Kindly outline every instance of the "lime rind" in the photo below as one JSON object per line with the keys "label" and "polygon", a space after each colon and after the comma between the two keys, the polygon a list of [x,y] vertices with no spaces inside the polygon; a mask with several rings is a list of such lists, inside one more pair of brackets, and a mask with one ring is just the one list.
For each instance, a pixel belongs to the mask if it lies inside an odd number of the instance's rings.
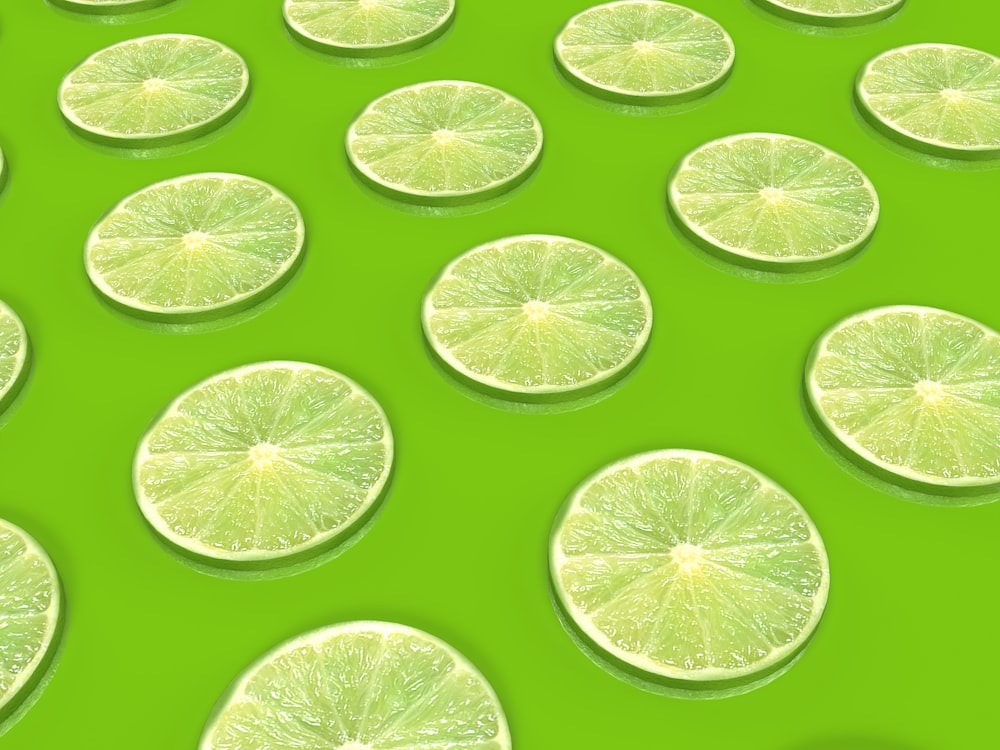
{"label": "lime rind", "polygon": [[23,323],[13,310],[0,300],[0,413],[4,412],[15,400],[23,388],[30,370],[31,354],[30,340]]}
{"label": "lime rind", "polygon": [[906,0],[868,0],[845,4],[853,7],[842,9],[823,10],[822,5],[832,5],[828,0],[824,3],[813,0],[812,5],[819,6],[811,10],[809,2],[784,0],[753,0],[761,7],[779,17],[796,22],[819,26],[838,27],[860,26],[875,23],[893,17],[904,8]]}
{"label": "lime rind", "polygon": [[6,186],[9,178],[9,169],[5,155],[2,149],[0,149],[0,193],[2,193]]}
{"label": "lime rind", "polygon": [[127,14],[150,10],[166,5],[174,0],[48,0],[53,5],[62,9],[89,15],[106,15]]}
{"label": "lime rind", "polygon": [[[303,218],[296,204],[284,193],[268,183],[241,175],[226,173],[199,173],[162,181],[146,187],[124,198],[101,219],[91,232],[86,243],[85,266],[90,281],[106,302],[116,309],[144,320],[164,323],[181,324],[211,321],[245,311],[271,297],[292,279],[304,259],[305,231]],[[183,256],[184,237],[193,232],[204,234],[210,245],[208,252],[215,248],[211,243],[212,234],[208,227],[193,226],[195,219],[181,210],[206,212],[218,206],[225,190],[234,186],[257,192],[254,205],[246,211],[252,214],[266,203],[276,203],[281,212],[294,217],[295,225],[293,232],[281,227],[254,226],[241,234],[263,237],[294,234],[294,246],[285,259],[274,265],[269,278],[243,291],[209,303],[196,305],[173,305],[155,304],[141,299],[138,292],[131,295],[113,287],[106,274],[122,270],[120,265],[102,271],[94,257],[101,249],[118,244],[141,243],[150,239],[137,235],[128,236],[119,226],[118,236],[104,236],[105,232],[113,232],[116,224],[128,223],[129,216],[149,225],[149,211],[132,211],[130,206],[163,194],[159,207],[170,212],[176,224],[163,223],[158,229],[169,233],[168,239],[176,239],[176,252],[157,266],[162,269]],[[216,196],[209,202],[192,204],[183,198],[184,189],[190,185],[194,191],[203,183],[218,183]],[[232,272],[231,263],[224,257],[209,265],[225,267],[227,275]],[[152,255],[164,251],[162,247],[143,256],[133,258],[129,263],[140,262]],[[264,258],[254,255],[247,258],[256,263],[264,263]],[[229,226],[245,214],[224,219]],[[188,265],[183,276],[190,277],[196,272]],[[230,238],[236,233],[229,231],[225,235]],[[181,222],[185,222],[184,231],[179,230]],[[188,279],[189,288],[195,279]],[[237,251],[225,250],[230,255]]]}

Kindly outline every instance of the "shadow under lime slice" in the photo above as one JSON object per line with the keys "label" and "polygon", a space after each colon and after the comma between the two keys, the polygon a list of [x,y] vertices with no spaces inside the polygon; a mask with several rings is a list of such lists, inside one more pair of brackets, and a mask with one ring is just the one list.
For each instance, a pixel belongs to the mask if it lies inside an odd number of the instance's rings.
{"label": "shadow under lime slice", "polygon": [[252,178],[232,174],[206,173],[176,178],[152,185],[122,200],[90,233],[85,252],[86,270],[95,288],[113,305],[138,317],[162,322],[185,323],[215,319],[244,310],[260,302],[282,287],[294,273],[303,255],[304,231],[302,216],[293,202],[276,188]]}
{"label": "shadow under lime slice", "polygon": [[154,9],[172,2],[174,0],[49,0],[54,6],[84,14],[105,15],[134,13]]}
{"label": "shadow under lime slice", "polygon": [[907,0],[754,0],[757,4],[778,16],[798,22],[822,26],[854,26],[872,23],[891,17],[901,10]]}
{"label": "shadow under lime slice", "polygon": [[904,145],[933,155],[956,159],[1000,159],[1000,58],[982,51],[948,44],[917,44],[890,50],[874,58],[860,71],[855,90],[859,111],[876,130]]}
{"label": "shadow under lime slice", "polygon": [[431,42],[447,30],[453,18],[455,7],[455,0],[285,0],[283,10],[286,25],[297,40],[310,47],[328,53],[354,57],[372,57],[398,54],[416,49]]}
{"label": "shadow under lime slice", "polygon": [[810,356],[805,375],[805,394],[809,411],[824,434],[847,451],[860,466],[893,483],[934,495],[964,498],[997,493],[1000,488],[1000,334],[960,315],[927,307],[895,306],[865,311],[836,324],[819,339]]}
{"label": "shadow under lime slice", "polygon": [[2,643],[0,647],[0,733],[8,729],[11,721],[15,721],[26,701],[31,701],[58,649],[62,625],[63,605],[59,580],[52,562],[37,542],[23,530],[6,521],[0,520],[0,578],[3,582],[3,594],[0,598],[0,624],[2,628]]}
{"label": "shadow under lime slice", "polygon": [[735,50],[732,40],[723,28],[713,20],[685,7],[664,2],[645,0],[623,0],[590,8],[571,18],[555,40],[555,60],[569,80],[593,95],[621,103],[658,106],[677,103],[706,95],[723,84],[732,70]]}
{"label": "shadow under lime slice", "polygon": [[483,201],[509,191],[528,178],[538,163],[542,147],[541,123],[524,103],[497,89],[476,83],[457,81],[437,81],[400,88],[372,102],[350,126],[345,142],[350,163],[360,177],[373,189],[397,199],[425,205],[455,205]]}
{"label": "shadow under lime slice", "polygon": [[567,501],[556,520],[550,543],[550,573],[555,600],[572,629],[604,660],[645,683],[724,697],[758,687],[795,660],[813,635],[825,607],[829,586],[829,565],[821,537],[803,508],[789,494],[758,472],[728,458],[691,450],[667,450],[639,455],[608,466],[584,482]]}
{"label": "shadow under lime slice", "polygon": [[568,238],[544,235],[526,235],[507,238],[475,248],[449,263],[425,297],[422,314],[423,333],[436,356],[462,382],[499,398],[531,402],[554,402],[580,398],[611,385],[630,371],[646,347],[652,326],[652,310],[647,292],[635,274],[623,263],[596,247]]}
{"label": "shadow under lime slice", "polygon": [[64,78],[59,90],[59,107],[69,124],[84,136],[109,145],[133,148],[147,148],[181,142],[218,128],[238,113],[249,93],[249,74],[245,62],[236,52],[218,42],[198,36],[168,34],[135,39],[112,45],[87,58]]}
{"label": "shadow under lime slice", "polygon": [[335,748],[339,750],[402,750],[412,748],[470,750],[511,750],[511,737],[499,699],[483,675],[463,656],[441,640],[411,627],[381,622],[348,622],[309,632],[280,645],[249,667],[233,684],[217,706],[202,735],[199,750],[260,750],[264,748]]}
{"label": "shadow under lime slice", "polygon": [[764,133],[749,133],[722,138],[705,144],[687,155],[675,169],[668,190],[668,206],[679,227],[699,246],[725,260],[748,267],[773,272],[806,272],[834,265],[854,256],[865,247],[875,230],[879,215],[879,200],[873,185],[857,166],[845,158],[817,144],[796,137]]}
{"label": "shadow under lime slice", "polygon": [[30,348],[28,336],[23,324],[11,308],[0,300],[0,414],[12,404],[23,386],[29,372],[30,356]]}
{"label": "shadow under lime slice", "polygon": [[348,541],[365,523],[387,492],[393,461],[393,442],[388,421],[380,406],[366,391],[345,376],[316,365],[292,362],[265,362],[225,372],[196,385],[175,400],[144,435],[134,461],[133,480],[138,506],[156,533],[178,551],[210,566],[240,570],[276,568],[294,565]]}

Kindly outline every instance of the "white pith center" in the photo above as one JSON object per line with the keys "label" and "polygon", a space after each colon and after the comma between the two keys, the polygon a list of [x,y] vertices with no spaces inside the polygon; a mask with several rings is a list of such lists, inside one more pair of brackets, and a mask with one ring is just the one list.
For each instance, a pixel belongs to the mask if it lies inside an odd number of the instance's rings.
{"label": "white pith center", "polygon": [[916,383],[914,388],[918,395],[922,397],[925,403],[932,405],[940,402],[945,397],[945,390],[941,383],[935,381],[923,380]]}
{"label": "white pith center", "polygon": [[642,40],[638,40],[633,43],[633,48],[639,55],[647,55],[654,51],[656,48],[654,44],[648,41]]}
{"label": "white pith center", "polygon": [[941,91],[941,95],[949,104],[953,104],[961,102],[965,100],[964,93],[960,90],[950,88],[946,88]]}
{"label": "white pith center", "polygon": [[[366,11],[371,10],[377,7],[379,3],[379,0],[359,0],[358,4],[360,9]],[[362,746],[355,747],[346,747],[346,750],[360,750]]]}
{"label": "white pith center", "polygon": [[432,134],[436,145],[443,146],[450,146],[456,139],[456,135],[454,131],[449,129],[439,129]]}
{"label": "white pith center", "polygon": [[248,452],[249,458],[254,467],[259,470],[265,470],[270,468],[279,455],[279,451],[278,447],[268,443],[260,443],[250,448]]}
{"label": "white pith center", "polygon": [[704,561],[703,549],[699,546],[686,543],[682,543],[673,547],[670,551],[671,560],[677,565],[680,571],[685,574],[696,574],[700,572]]}
{"label": "white pith center", "polygon": [[785,198],[785,193],[783,189],[769,186],[761,189],[759,192],[761,198],[769,205],[777,205],[783,202]]}
{"label": "white pith center", "polygon": [[151,78],[143,81],[143,88],[146,93],[153,94],[159,93],[166,85],[164,80],[157,78]]}
{"label": "white pith center", "polygon": [[530,321],[537,322],[543,321],[546,317],[549,311],[550,306],[548,302],[537,300],[531,300],[522,306],[523,311]]}
{"label": "white pith center", "polygon": [[201,232],[195,231],[184,234],[182,238],[182,242],[186,251],[196,252],[202,250],[206,244],[207,239],[207,235]]}

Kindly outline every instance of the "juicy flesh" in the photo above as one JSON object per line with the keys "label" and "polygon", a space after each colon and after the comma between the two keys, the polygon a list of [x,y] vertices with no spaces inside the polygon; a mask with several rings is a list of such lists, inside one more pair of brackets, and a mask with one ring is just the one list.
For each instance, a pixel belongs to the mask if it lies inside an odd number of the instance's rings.
{"label": "juicy flesh", "polygon": [[0,304],[0,399],[7,393],[17,378],[23,365],[25,341],[21,327],[17,320]]}
{"label": "juicy flesh", "polygon": [[328,43],[350,47],[374,47],[397,44],[423,36],[438,26],[452,10],[452,0],[294,0],[286,6],[286,13],[289,20],[311,37]]}
{"label": "juicy flesh", "polygon": [[846,17],[866,15],[887,9],[901,4],[903,0],[772,0],[775,4],[805,13],[823,16],[842,16]]}

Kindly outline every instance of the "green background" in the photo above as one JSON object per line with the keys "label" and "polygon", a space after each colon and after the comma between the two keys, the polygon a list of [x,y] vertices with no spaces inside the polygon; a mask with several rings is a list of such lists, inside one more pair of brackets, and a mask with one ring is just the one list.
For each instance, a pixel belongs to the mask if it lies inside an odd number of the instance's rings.
{"label": "green background", "polygon": [[[864,61],[889,47],[931,40],[996,51],[1000,11],[990,0],[911,0],[896,20],[855,36],[808,36],[739,1],[690,0],[729,29],[737,48],[736,72],[721,93],[694,111],[658,118],[608,112],[566,88],[553,71],[550,45],[557,30],[587,0],[460,0],[455,27],[429,54],[393,67],[358,69],[325,63],[287,38],[277,0],[190,0],[128,25],[91,25],[35,0],[4,0],[0,9],[0,141],[13,171],[0,207],[0,296],[21,314],[35,344],[35,372],[17,411],[0,432],[0,514],[26,528],[48,548],[64,579],[70,613],[63,657],[48,691],[0,743],[6,748],[191,748],[216,698],[244,666],[274,644],[309,628],[355,618],[391,619],[425,629],[447,639],[480,666],[502,697],[518,750],[679,747],[787,750],[981,748],[995,743],[995,676],[1000,670],[995,589],[1000,505],[955,509],[919,506],[881,494],[844,472],[811,437],[797,395],[803,362],[813,338],[839,317],[877,304],[908,303],[943,306],[998,328],[996,222],[1000,172],[943,170],[893,152],[861,127],[850,107],[853,78]],[[577,483],[602,465],[635,452],[666,447],[706,448],[744,461],[775,478],[803,502],[825,537],[833,571],[828,612],[808,653],[787,675],[755,693],[719,702],[686,702],[646,693],[605,674],[577,649],[556,620],[545,582],[547,537],[556,509]],[[131,495],[132,452],[149,420],[178,393],[206,376],[240,364],[275,358],[304,359],[340,370],[366,386],[388,411],[398,443],[397,479],[384,512],[367,536],[339,558],[294,578],[252,582],[213,578],[176,562],[148,534]],[[656,311],[652,346],[633,378],[610,399],[576,412],[544,415],[508,413],[468,399],[432,367],[421,342],[418,307],[426,285],[450,258],[481,242],[528,231],[565,234],[596,244],[625,260],[647,284]],[[236,327],[196,335],[159,334],[128,323],[99,305],[82,270],[82,247],[91,225],[120,198],[154,181],[196,171],[237,171],[271,182],[296,199],[306,219],[310,253],[300,277],[275,307]],[[800,285],[757,282],[712,267],[673,234],[664,213],[665,178],[680,156],[706,140],[743,131],[778,131],[815,140],[851,158],[866,171],[882,195],[882,225],[861,259],[832,278]],[[351,118],[371,99],[397,86],[440,78],[470,79],[504,88],[533,106],[544,126],[547,146],[539,173],[513,201],[482,214],[448,218],[420,216],[387,206],[352,180],[341,142]],[[120,39],[161,32],[199,33],[229,44],[247,58],[255,88],[246,112],[223,137],[184,154],[149,160],[121,159],[86,145],[65,129],[55,102],[59,81],[81,58]]]}

